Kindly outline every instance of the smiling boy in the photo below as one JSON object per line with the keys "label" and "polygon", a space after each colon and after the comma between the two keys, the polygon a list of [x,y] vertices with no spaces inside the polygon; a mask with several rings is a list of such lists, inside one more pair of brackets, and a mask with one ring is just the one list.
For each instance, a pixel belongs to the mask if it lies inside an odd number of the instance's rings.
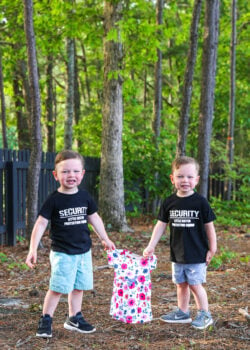
{"label": "smiling boy", "polygon": [[[151,239],[143,254],[147,257],[151,256],[154,252],[156,246],[165,230],[168,223],[170,228],[170,249],[172,265],[172,278],[177,288],[177,296],[178,306],[177,310],[172,311],[161,317],[164,322],[173,323],[191,323],[194,328],[201,329],[206,328],[214,322],[208,308],[208,300],[206,291],[202,284],[206,282],[206,269],[217,249],[216,236],[215,230],[213,222],[216,217],[206,199],[194,191],[199,181],[199,165],[193,158],[184,156],[176,159],[172,164],[172,172],[170,176],[171,181],[175,188],[176,192],[163,201],[159,212],[158,219],[153,231]],[[193,294],[198,311],[194,321],[190,316],[189,305],[190,297],[190,290]]]}
{"label": "smiling boy", "polygon": [[83,290],[88,290],[93,289],[93,278],[91,248],[92,245],[88,223],[92,225],[105,248],[111,250],[115,249],[115,245],[109,238],[105,230],[103,222],[101,218],[98,214],[96,205],[87,191],[78,188],[83,178],[85,172],[84,167],[84,161],[82,157],[79,153],[70,150],[66,150],[57,154],[55,161],[55,169],[52,173],[61,186],[49,196],[41,208],[31,236],[29,252],[26,259],[26,263],[30,268],[34,267],[37,261],[37,250],[39,242],[47,227],[49,220],[51,223],[50,233],[51,243],[50,260],[51,266],[51,275],[49,289],[45,297],[42,315],[40,319],[36,336],[47,338],[52,337],[52,322],[53,316],[59,301],[62,294],[68,294],[68,303],[69,313],[64,325],[65,329],[82,333],[93,333],[96,329],[84,319],[81,311],[83,295]]}

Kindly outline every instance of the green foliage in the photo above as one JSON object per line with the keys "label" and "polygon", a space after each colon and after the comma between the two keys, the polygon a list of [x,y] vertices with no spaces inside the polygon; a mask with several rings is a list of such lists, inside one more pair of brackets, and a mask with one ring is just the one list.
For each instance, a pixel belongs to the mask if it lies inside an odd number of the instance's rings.
{"label": "green foliage", "polygon": [[10,270],[18,269],[19,270],[27,270],[29,269],[27,265],[24,263],[16,262],[12,262],[8,264],[7,267]]}
{"label": "green foliage", "polygon": [[14,261],[10,258],[8,258],[6,254],[2,252],[0,252],[0,264],[4,264],[4,266],[6,266],[8,270],[27,270],[29,269],[27,265],[21,261]]}
{"label": "green foliage", "polygon": [[0,262],[3,263],[7,261],[7,257],[5,253],[1,252],[0,253]]}
{"label": "green foliage", "polygon": [[242,225],[247,224],[249,223],[250,215],[250,205],[245,203],[243,203],[240,201],[223,201],[217,198],[213,197],[211,200],[212,207],[213,207],[216,213],[217,218],[216,223],[227,226],[235,227],[239,227]]}
{"label": "green foliage", "polygon": [[246,255],[248,256],[240,257],[240,262],[244,264],[249,264],[250,259],[250,255]]}
{"label": "green foliage", "polygon": [[[8,148],[13,149],[17,149],[18,147],[18,143],[16,131],[16,127],[12,126],[11,126],[7,128],[7,138]],[[2,134],[0,134],[0,148],[3,148],[3,143]]]}
{"label": "green foliage", "polygon": [[228,250],[224,248],[220,248],[220,253],[215,255],[212,259],[209,265],[209,269],[218,269],[224,264],[229,263],[235,258],[239,255],[238,254],[232,251]]}

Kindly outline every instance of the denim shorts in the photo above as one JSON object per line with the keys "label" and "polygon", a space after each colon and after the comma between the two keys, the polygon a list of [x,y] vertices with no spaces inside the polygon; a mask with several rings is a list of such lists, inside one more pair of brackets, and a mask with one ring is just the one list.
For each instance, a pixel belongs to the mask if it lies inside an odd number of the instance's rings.
{"label": "denim shorts", "polygon": [[206,263],[188,264],[181,264],[172,262],[172,279],[174,283],[178,284],[186,282],[190,285],[196,285],[201,284],[206,282],[206,275],[207,267]]}
{"label": "denim shorts", "polygon": [[52,251],[50,252],[51,274],[49,289],[53,291],[64,294],[69,294],[73,289],[82,290],[89,290],[93,289],[93,277],[92,258],[91,249],[89,251],[83,254],[71,255],[59,252]]}

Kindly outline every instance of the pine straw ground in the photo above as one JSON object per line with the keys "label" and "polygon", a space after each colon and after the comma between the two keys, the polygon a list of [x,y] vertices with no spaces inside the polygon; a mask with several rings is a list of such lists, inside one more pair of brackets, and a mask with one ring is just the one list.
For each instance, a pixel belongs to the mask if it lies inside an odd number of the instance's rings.
{"label": "pine straw ground", "polygon": [[[105,349],[109,350],[124,349],[148,349],[152,350],[171,349],[250,349],[250,343],[249,324],[244,316],[238,312],[240,308],[244,309],[248,306],[249,298],[248,292],[249,280],[248,275],[249,269],[247,255],[249,251],[249,237],[244,230],[228,229],[217,227],[218,245],[232,251],[238,252],[238,256],[218,269],[208,271],[206,288],[209,296],[210,306],[215,322],[214,326],[204,331],[195,330],[189,325],[169,325],[159,320],[160,316],[173,308],[176,304],[176,290],[171,280],[171,265],[169,261],[169,248],[167,236],[159,242],[156,253],[158,260],[157,270],[152,271],[152,308],[154,319],[151,323],[132,325],[113,320],[109,315],[109,311],[113,280],[113,270],[107,267],[107,258],[97,237],[92,233],[95,290],[85,293],[82,307],[85,318],[97,328],[96,333],[85,335],[64,330],[63,325],[67,311],[67,297],[63,296],[54,315],[53,326],[53,339],[38,339],[35,335],[44,297],[48,287],[49,275],[49,238],[45,235],[43,239],[44,249],[39,250],[39,262],[35,270],[26,270],[22,268],[28,249],[27,242],[20,243],[15,247],[1,247],[1,252],[7,255],[7,260],[0,263],[0,298],[15,298],[16,301],[21,300],[21,304],[12,306],[0,305],[0,343],[1,349],[56,349],[60,350],[73,349]],[[136,253],[141,254],[148,241],[152,231],[152,219],[145,217],[139,219],[134,219],[129,222],[135,233],[125,234],[110,231],[110,236],[116,243],[117,248],[126,248]],[[191,312],[195,314],[194,300],[191,298]]]}

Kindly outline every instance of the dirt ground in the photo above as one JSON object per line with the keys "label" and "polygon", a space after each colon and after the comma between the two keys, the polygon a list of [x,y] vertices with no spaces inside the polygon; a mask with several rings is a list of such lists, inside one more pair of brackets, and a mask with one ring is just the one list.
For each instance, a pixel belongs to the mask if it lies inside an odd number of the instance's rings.
{"label": "dirt ground", "polygon": [[[0,258],[0,343],[1,349],[56,349],[60,350],[73,349],[105,349],[109,350],[124,349],[150,350],[173,349],[183,350],[188,349],[250,349],[250,339],[249,324],[239,309],[246,309],[249,302],[249,265],[247,254],[249,257],[249,237],[246,233],[246,229],[217,228],[219,250],[223,246],[226,250],[235,252],[239,254],[229,262],[223,264],[217,269],[208,271],[206,288],[209,296],[210,307],[214,320],[214,326],[202,331],[196,330],[189,325],[173,325],[162,322],[159,317],[176,306],[176,290],[171,280],[171,264],[169,260],[169,248],[167,235],[161,240],[156,249],[156,253],[158,260],[157,269],[152,271],[152,309],[154,318],[151,322],[143,324],[126,324],[112,319],[109,312],[113,284],[114,270],[107,267],[107,258],[97,237],[93,234],[94,291],[85,292],[82,309],[86,319],[96,327],[97,332],[85,335],[65,330],[63,326],[67,312],[67,295],[62,297],[54,316],[53,323],[53,337],[49,339],[37,338],[35,335],[44,297],[48,287],[50,271],[48,256],[49,252],[49,239],[47,235],[43,238],[44,249],[38,251],[39,262],[35,270],[25,270],[22,265],[25,260],[28,248],[27,242],[21,242],[15,247],[1,247],[1,251],[8,259]],[[110,238],[116,242],[117,248],[128,249],[136,253],[141,254],[151,235],[153,222],[151,218],[130,219],[130,225],[136,232],[127,234],[116,232],[109,232]],[[191,311],[193,317],[196,311],[194,301],[192,297],[191,302]],[[9,301],[14,300],[14,305],[3,305],[3,299]]]}

